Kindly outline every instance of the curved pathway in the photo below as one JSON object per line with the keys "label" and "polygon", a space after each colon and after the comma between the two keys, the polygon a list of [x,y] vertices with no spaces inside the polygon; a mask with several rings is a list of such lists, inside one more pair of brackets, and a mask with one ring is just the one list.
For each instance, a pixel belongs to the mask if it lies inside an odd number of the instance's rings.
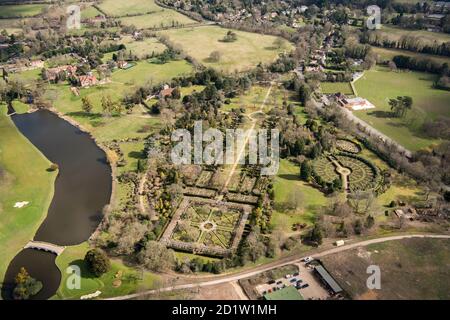
{"label": "curved pathway", "polygon": [[[208,286],[231,282],[246,278],[277,268],[287,265],[300,262],[305,257],[298,254],[289,257],[283,258],[277,261],[256,267],[251,270],[239,272],[238,273],[219,276],[201,277],[197,277],[197,280],[190,283],[166,287],[165,288],[150,290],[138,293],[110,298],[105,300],[122,300],[131,299],[159,292],[166,292],[176,290],[188,289]],[[329,255],[353,249],[362,246],[391,241],[412,238],[425,238],[450,239],[450,235],[413,234],[411,235],[405,235],[391,236],[367,240],[361,241],[346,245],[322,251],[312,255],[314,258],[318,258]]]}

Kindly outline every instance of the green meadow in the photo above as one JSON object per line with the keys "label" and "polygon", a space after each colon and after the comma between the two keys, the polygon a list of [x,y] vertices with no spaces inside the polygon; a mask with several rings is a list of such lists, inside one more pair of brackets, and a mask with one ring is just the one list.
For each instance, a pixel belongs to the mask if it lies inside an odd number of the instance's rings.
{"label": "green meadow", "polygon": [[[198,27],[165,30],[158,33],[165,36],[174,43],[180,46],[188,54],[204,65],[228,72],[232,72],[236,70],[240,71],[252,68],[256,66],[260,63],[269,63],[275,60],[279,53],[293,49],[292,44],[286,43],[285,48],[274,48],[274,42],[277,37],[233,30],[237,35],[237,40],[233,42],[223,42],[222,40],[229,30],[216,26],[202,26]],[[220,54],[220,59],[214,62],[209,59],[210,54],[217,50]]]}
{"label": "green meadow", "polygon": [[133,25],[139,29],[150,29],[181,26],[193,24],[197,23],[197,22],[184,15],[179,13],[176,11],[167,9],[163,9],[163,10],[148,14],[136,16],[128,17],[121,17],[120,20],[124,25]]}
{"label": "green meadow", "polygon": [[[377,107],[373,109],[353,112],[359,117],[380,131],[410,150],[413,151],[429,146],[437,141],[424,136],[421,132],[421,126],[425,119],[433,119],[439,116],[443,116],[450,117],[450,110],[449,106],[450,96],[450,91],[434,89],[433,84],[436,78],[436,75],[420,72],[392,72],[388,69],[383,67],[379,67],[366,72],[364,76],[354,84],[360,96],[367,99]],[[388,103],[389,99],[405,95],[413,97],[413,109],[408,112],[405,118],[393,118]]]}
{"label": "green meadow", "polygon": [[0,5],[0,18],[7,18],[24,17],[28,17],[35,16],[41,13],[47,6],[48,5],[42,4],[23,4],[21,5]]}
{"label": "green meadow", "polygon": [[116,17],[120,17],[130,15],[144,14],[146,13],[159,11],[163,10],[152,0],[129,0],[125,1],[109,0],[104,0],[100,2],[99,8],[109,16]]}

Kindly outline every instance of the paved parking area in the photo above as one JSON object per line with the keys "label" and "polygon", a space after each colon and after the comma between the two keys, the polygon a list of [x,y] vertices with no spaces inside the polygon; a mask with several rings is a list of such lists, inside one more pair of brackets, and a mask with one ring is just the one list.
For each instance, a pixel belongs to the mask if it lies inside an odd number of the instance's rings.
{"label": "paved parking area", "polygon": [[271,284],[266,283],[258,285],[255,288],[256,290],[261,296],[277,287],[281,289],[284,285],[287,286],[295,286],[298,280],[302,281],[301,284],[306,284],[310,285],[307,288],[299,289],[298,290],[305,300],[310,299],[327,299],[329,295],[328,291],[324,288],[318,279],[314,276],[313,269],[305,267],[304,263],[295,264],[299,269],[299,275],[286,278],[281,278],[276,280],[275,283]]}

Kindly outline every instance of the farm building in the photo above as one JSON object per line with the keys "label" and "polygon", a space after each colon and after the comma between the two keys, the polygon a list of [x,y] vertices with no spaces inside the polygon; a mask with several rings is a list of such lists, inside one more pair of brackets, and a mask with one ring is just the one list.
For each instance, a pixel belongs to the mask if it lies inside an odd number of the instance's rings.
{"label": "farm building", "polygon": [[81,87],[89,87],[98,84],[98,81],[96,77],[92,75],[82,75],[81,77],[80,75],[78,79]]}
{"label": "farm building", "polygon": [[270,293],[265,294],[264,296],[264,300],[303,300],[302,296],[295,287],[291,286],[289,286]]}
{"label": "farm building", "polygon": [[160,99],[162,99],[168,96],[171,96],[174,89],[175,88],[171,88],[167,85],[165,85],[163,89],[159,92],[159,95],[158,95]]}
{"label": "farm building", "polygon": [[335,294],[341,293],[343,290],[339,285],[334,279],[322,265],[319,265],[314,268],[315,273],[325,285],[328,289],[329,289]]}

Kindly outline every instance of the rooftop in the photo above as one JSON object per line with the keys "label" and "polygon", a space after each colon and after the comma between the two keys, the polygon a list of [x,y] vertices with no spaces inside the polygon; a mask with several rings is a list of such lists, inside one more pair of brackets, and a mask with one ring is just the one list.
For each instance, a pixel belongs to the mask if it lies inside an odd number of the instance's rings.
{"label": "rooftop", "polygon": [[315,267],[315,270],[320,276],[327,284],[333,291],[334,293],[338,293],[344,291],[334,279],[323,266],[319,265]]}

